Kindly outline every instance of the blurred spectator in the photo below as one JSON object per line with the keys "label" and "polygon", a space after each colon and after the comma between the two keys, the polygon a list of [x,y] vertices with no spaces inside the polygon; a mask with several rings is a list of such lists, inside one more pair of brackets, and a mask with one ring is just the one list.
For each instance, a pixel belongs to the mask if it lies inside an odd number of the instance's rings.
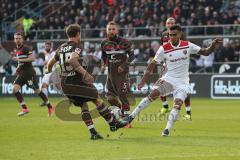
{"label": "blurred spectator", "polygon": [[[177,23],[184,25],[204,25],[233,24],[239,24],[238,18],[239,16],[239,1],[234,2],[227,0],[214,0],[210,1],[202,0],[171,0],[167,1],[157,0],[146,0],[148,1],[141,0],[129,1],[123,0],[119,1],[113,0],[98,0],[84,1],[72,0],[71,4],[59,9],[47,19],[40,19],[34,28],[39,29],[62,29],[67,25],[71,23],[79,23],[82,28],[88,29],[84,35],[90,37],[103,37],[103,31],[91,31],[90,29],[102,28],[106,26],[107,21],[113,20],[120,24],[120,28],[142,27],[142,29],[137,29],[133,33],[130,28],[124,36],[129,36],[133,35],[138,36],[158,36],[156,28],[161,28],[168,17],[173,16],[176,18]],[[207,33],[214,34],[222,34],[222,28],[211,28]],[[204,33],[203,28],[198,30],[194,30],[189,33],[201,35],[200,34]],[[2,6],[6,8],[13,8],[12,4],[6,5],[9,3],[3,3]],[[50,34],[42,33],[38,35],[42,38],[47,37],[52,37],[48,35]],[[229,31],[239,33],[239,28],[235,28]],[[64,35],[58,34],[53,37],[56,38],[63,38]],[[6,0],[0,0],[1,1],[6,2]],[[18,2],[15,6],[19,6]]]}
{"label": "blurred spectator", "polygon": [[224,62],[234,61],[234,49],[232,45],[233,42],[231,41],[229,42],[224,45],[223,52],[224,58]]}
{"label": "blurred spectator", "polygon": [[30,18],[29,14],[26,14],[22,22],[24,33],[25,38],[28,39],[26,38],[31,38],[32,40],[31,34],[29,32],[31,28],[35,22],[32,18]]}
{"label": "blurred spectator", "polygon": [[10,59],[3,67],[4,71],[5,69],[5,74],[6,76],[11,75],[13,74],[11,73],[13,73],[11,64]]}

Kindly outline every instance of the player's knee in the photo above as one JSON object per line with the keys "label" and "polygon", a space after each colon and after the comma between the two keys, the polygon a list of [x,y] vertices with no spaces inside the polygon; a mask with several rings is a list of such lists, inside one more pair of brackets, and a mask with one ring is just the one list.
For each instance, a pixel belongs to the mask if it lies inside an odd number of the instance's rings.
{"label": "player's knee", "polygon": [[42,83],[42,88],[47,88],[48,86],[46,83]]}
{"label": "player's knee", "polygon": [[180,110],[183,103],[184,102],[180,99],[176,98],[174,101],[174,106],[172,106],[176,109]]}
{"label": "player's knee", "polygon": [[18,92],[20,90],[20,86],[18,85],[13,85],[13,92],[14,94]]}
{"label": "player's knee", "polygon": [[39,89],[36,89],[35,88],[34,93],[38,95],[40,92],[40,90]]}
{"label": "player's knee", "polygon": [[115,100],[115,97],[111,95],[107,95],[106,97],[108,101],[112,101]]}
{"label": "player's knee", "polygon": [[120,104],[118,100],[116,99],[117,98],[111,95],[107,95],[106,97],[108,102],[110,105],[119,106]]}
{"label": "player's knee", "polygon": [[152,101],[156,100],[160,95],[160,92],[159,91],[155,89],[155,90],[152,91],[148,96],[148,98]]}

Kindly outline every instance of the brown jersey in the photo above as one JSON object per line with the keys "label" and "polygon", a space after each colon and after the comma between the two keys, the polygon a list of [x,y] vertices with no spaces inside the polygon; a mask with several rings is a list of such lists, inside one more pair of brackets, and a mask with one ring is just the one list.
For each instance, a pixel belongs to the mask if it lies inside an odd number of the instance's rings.
{"label": "brown jersey", "polygon": [[[34,89],[38,89],[39,88],[36,76],[36,73],[32,65],[32,62],[20,62],[18,61],[17,77],[15,78],[14,83],[14,84],[18,84],[18,85],[22,86],[26,84],[29,87]],[[22,46],[16,48],[15,51],[16,57],[20,59],[24,59],[28,58],[28,56],[32,53],[27,46],[23,45],[20,45]]]}
{"label": "brown jersey", "polygon": [[107,38],[103,40],[101,44],[102,54],[102,58],[105,63],[108,67],[108,71],[109,75],[114,76],[119,75],[118,71],[118,67],[121,66],[124,68],[124,73],[128,73],[129,69],[128,65],[131,60],[133,60],[134,56],[132,48],[132,44],[127,40],[123,38],[118,36],[117,38],[111,39]]}
{"label": "brown jersey", "polygon": [[83,67],[83,61],[82,57],[81,50],[78,45],[78,44],[72,41],[70,41],[63,44],[58,48],[54,57],[59,62],[61,69],[61,77],[62,75],[61,82],[61,86],[64,93],[76,106],[82,106],[83,103],[94,100],[98,98],[98,92],[96,88],[92,84],[88,84],[84,81],[83,76],[76,72],[72,66],[71,65],[69,61],[73,52],[78,53],[79,57],[79,62]]}
{"label": "brown jersey", "polygon": [[79,54],[79,61],[82,66],[82,59],[81,50],[77,44],[78,43],[76,43],[72,41],[68,41],[70,42],[63,43],[57,50],[55,56],[54,55],[55,60],[59,61],[59,62],[61,69],[61,76],[67,77],[72,76],[73,76],[77,75],[77,73],[70,64],[69,61],[73,52],[75,52]]}
{"label": "brown jersey", "polygon": [[[22,62],[18,61],[18,65],[19,71],[18,69],[19,74],[35,74],[35,71],[32,65],[32,62]],[[24,45],[22,45],[19,47],[18,47],[14,50],[17,58],[21,59],[25,59],[29,57],[28,56],[32,54],[32,53],[27,46],[23,44]]]}

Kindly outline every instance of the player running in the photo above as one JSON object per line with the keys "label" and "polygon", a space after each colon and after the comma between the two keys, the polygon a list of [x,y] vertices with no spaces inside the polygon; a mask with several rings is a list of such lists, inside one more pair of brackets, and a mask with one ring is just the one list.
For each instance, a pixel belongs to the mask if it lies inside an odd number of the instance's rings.
{"label": "player running", "polygon": [[[54,85],[54,89],[60,94],[62,94],[60,81],[60,77],[57,70],[58,64],[54,65],[53,70],[51,73],[44,73],[46,74],[43,76],[41,90],[48,98],[48,86],[50,85]],[[45,42],[45,51],[44,53],[45,57],[44,68],[45,72],[47,71],[47,64],[50,59],[55,56],[55,51],[53,51],[52,43],[50,42]],[[40,106],[45,106],[48,105],[43,102]]]}
{"label": "player running", "polygon": [[129,101],[127,95],[130,89],[129,79],[128,74],[129,76],[129,64],[134,58],[134,56],[132,48],[132,44],[127,40],[119,36],[118,33],[119,31],[118,26],[114,21],[110,21],[107,25],[106,30],[107,34],[107,38],[104,39],[101,44],[102,54],[102,59],[104,63],[104,65],[108,67],[108,71],[107,80],[105,86],[106,95],[107,99],[110,104],[110,105],[119,107],[121,110],[123,115],[126,115],[130,109],[130,106]]}
{"label": "player running", "polygon": [[35,71],[32,65],[32,63],[34,60],[32,53],[27,46],[23,44],[23,37],[21,33],[15,33],[14,36],[14,41],[16,45],[15,53],[12,59],[18,62],[18,66],[16,70],[16,78],[14,81],[13,88],[13,92],[22,108],[22,111],[18,113],[18,116],[22,116],[28,113],[29,113],[29,108],[28,110],[26,103],[25,105],[24,99],[21,93],[20,92],[21,87],[26,84],[26,85],[34,90],[35,94],[38,94],[42,99],[47,106],[48,108],[48,116],[52,116],[54,110],[47,97],[43,92],[39,90],[38,81],[37,83],[36,75]]}
{"label": "player running", "polygon": [[[169,35],[170,29],[170,27],[176,24],[175,18],[171,17],[166,20],[166,29],[167,30],[163,31],[160,41],[160,44],[163,45],[167,43],[170,39]],[[191,120],[191,109],[190,100],[190,96],[188,93],[188,95],[184,102],[185,103],[186,111],[186,115],[185,113],[184,117],[186,120]],[[163,107],[160,111],[160,115],[163,115],[169,112],[170,112],[170,110],[168,104],[167,97],[165,96],[160,96],[162,103]],[[182,35],[180,39],[182,40],[186,40],[186,36],[182,33]],[[164,72],[159,76],[161,76],[166,72],[167,68],[167,66],[165,66]]]}
{"label": "player running", "polygon": [[88,128],[91,135],[91,140],[101,139],[103,138],[95,129],[87,104],[89,101],[93,102],[96,106],[99,113],[108,123],[111,131],[115,131],[120,128],[125,126],[127,123],[126,121],[118,120],[111,114],[109,109],[105,106],[103,102],[100,98],[97,89],[93,86],[94,79],[86,70],[87,66],[82,66],[83,58],[81,53],[81,49],[79,48],[80,40],[80,26],[77,24],[70,24],[66,29],[66,33],[68,37],[68,42],[64,43],[58,48],[54,57],[49,61],[48,66],[48,71],[51,72],[54,65],[58,60],[61,68],[61,83],[62,89],[65,95],[72,101],[75,106],[80,106],[82,111],[82,118]]}
{"label": "player running", "polygon": [[140,90],[144,85],[152,71],[155,66],[159,63],[165,60],[166,64],[168,67],[167,73],[163,77],[159,78],[154,85],[153,90],[147,97],[143,98],[136,108],[134,110],[127,119],[128,119],[129,123],[144,109],[153,101],[157,99],[161,94],[161,96],[166,95],[173,93],[174,103],[173,107],[169,115],[168,121],[166,127],[162,133],[162,136],[168,136],[170,130],[177,119],[183,102],[186,98],[190,90],[189,81],[189,63],[191,54],[197,54],[207,56],[213,52],[217,48],[222,41],[219,39],[214,39],[210,47],[206,48],[202,48],[188,41],[184,41],[180,40],[182,32],[180,25],[173,25],[170,29],[169,35],[170,37],[170,41],[159,48],[154,58],[148,66],[138,86]]}

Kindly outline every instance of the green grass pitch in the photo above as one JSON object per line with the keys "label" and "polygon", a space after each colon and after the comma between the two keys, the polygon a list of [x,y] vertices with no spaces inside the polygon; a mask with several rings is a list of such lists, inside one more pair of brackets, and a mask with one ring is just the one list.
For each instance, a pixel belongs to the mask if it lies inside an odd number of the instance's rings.
{"label": "green grass pitch", "polygon": [[[163,118],[159,119],[155,117],[160,108],[161,104],[160,100],[153,102],[150,107],[143,111],[140,116],[133,123],[133,129],[121,129],[117,132],[111,133],[108,127],[101,117],[94,120],[96,128],[105,139],[97,141],[90,141],[88,131],[83,122],[68,122],[60,120],[56,116],[52,117],[47,117],[47,108],[38,107],[42,100],[35,98],[24,98],[30,109],[30,113],[22,118],[16,115],[20,108],[17,102],[14,98],[0,98],[0,160],[162,160],[186,160],[240,160],[240,100],[218,100],[191,98],[193,119],[192,121],[186,121],[181,118],[175,125],[170,137],[161,137],[161,133],[166,124],[166,120]],[[55,104],[61,99],[54,98],[50,100]],[[75,107],[72,111],[77,113],[80,109]],[[184,115],[184,106],[180,114]]]}

